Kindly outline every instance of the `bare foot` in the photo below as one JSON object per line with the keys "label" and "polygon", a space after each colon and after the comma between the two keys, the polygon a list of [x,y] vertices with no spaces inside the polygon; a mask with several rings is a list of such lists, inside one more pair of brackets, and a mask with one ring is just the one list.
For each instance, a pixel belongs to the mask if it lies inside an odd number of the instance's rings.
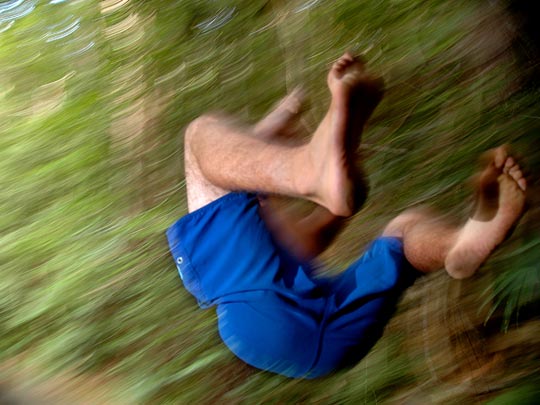
{"label": "bare foot", "polygon": [[[349,119],[355,121],[354,124],[363,126],[381,100],[383,95],[384,84],[382,79],[368,74],[362,61],[354,57],[349,53],[345,53],[342,57],[335,62],[330,71],[327,78],[327,83],[332,95],[332,104],[336,104],[349,110]],[[351,138],[359,143],[359,139],[355,139]]]}
{"label": "bare foot", "polygon": [[255,135],[263,139],[271,140],[278,136],[284,137],[292,137],[297,131],[297,121],[303,105],[304,97],[304,92],[297,86],[293,91],[281,100],[273,110],[269,113],[255,125],[254,129]]}
{"label": "bare foot", "polygon": [[524,210],[527,184],[520,168],[513,157],[508,155],[508,147],[502,146],[487,153],[490,162],[480,175],[478,180],[476,208],[472,216],[458,234],[456,242],[449,252],[445,261],[446,270],[453,278],[465,278],[471,276],[493,251],[505,238],[507,234],[520,218]]}
{"label": "bare foot", "polygon": [[311,165],[315,174],[316,183],[313,189],[313,200],[328,209],[332,214],[345,217],[354,214],[365,199],[365,185],[363,177],[354,162],[354,155],[360,142],[363,128],[367,120],[382,98],[383,92],[383,81],[366,73],[363,63],[347,52],[333,64],[328,75],[327,82],[332,97],[329,109],[325,117],[315,132],[309,145],[311,156]]}

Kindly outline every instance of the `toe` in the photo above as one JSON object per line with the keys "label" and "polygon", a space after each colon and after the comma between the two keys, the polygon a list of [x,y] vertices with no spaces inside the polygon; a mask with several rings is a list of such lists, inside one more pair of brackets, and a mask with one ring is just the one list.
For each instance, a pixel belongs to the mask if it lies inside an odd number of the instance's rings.
{"label": "toe", "polygon": [[504,173],[508,173],[511,167],[512,168],[515,164],[515,163],[514,159],[510,156],[508,157],[507,157],[504,164],[503,171]]}
{"label": "toe", "polygon": [[525,192],[527,187],[527,181],[518,165],[514,165],[512,168],[505,173],[499,176],[498,179],[499,183],[505,183],[509,184],[513,183],[514,186],[518,185],[515,189],[516,191],[519,190]]}
{"label": "toe", "polygon": [[342,60],[338,60],[333,66],[333,70],[338,73],[342,73],[345,69],[346,68],[348,63],[347,62]]}
{"label": "toe", "polygon": [[521,170],[517,169],[519,170],[513,171],[515,172],[510,172],[509,174],[513,179],[514,181],[519,182],[520,179],[524,178],[524,177]]}
{"label": "toe", "polygon": [[497,169],[501,169],[505,163],[507,159],[507,152],[506,147],[502,146],[494,150],[494,163]]}
{"label": "toe", "polygon": [[342,61],[338,61],[335,66],[336,69],[340,71],[344,69],[346,66],[346,62]]}
{"label": "toe", "polygon": [[290,113],[297,114],[301,110],[304,98],[305,98],[304,91],[298,86],[293,89],[293,90],[287,98],[286,101],[285,107]]}
{"label": "toe", "polygon": [[522,171],[520,169],[519,165],[515,164],[517,165],[512,166],[508,171],[508,174],[516,180],[516,181],[523,177]]}
{"label": "toe", "polygon": [[512,177],[513,179],[524,192],[526,189],[526,180],[521,169],[519,165],[515,164],[515,165],[511,167],[508,171],[508,175]]}
{"label": "toe", "polygon": [[523,177],[518,180],[517,181],[518,186],[524,191],[526,191],[527,183],[525,178]]}
{"label": "toe", "polygon": [[354,60],[354,56],[349,52],[347,52],[340,58],[349,62],[353,62]]}
{"label": "toe", "polygon": [[352,62],[352,60],[347,59],[343,59],[343,57],[338,63],[343,66],[345,67],[349,66]]}

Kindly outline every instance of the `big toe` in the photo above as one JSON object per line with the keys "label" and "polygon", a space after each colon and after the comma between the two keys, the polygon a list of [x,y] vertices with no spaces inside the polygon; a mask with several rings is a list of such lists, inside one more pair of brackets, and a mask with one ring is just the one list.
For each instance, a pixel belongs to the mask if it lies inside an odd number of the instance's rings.
{"label": "big toe", "polygon": [[339,58],[332,66],[331,72],[335,73],[339,78],[346,73],[350,73],[352,66],[355,69],[353,69],[356,73],[360,73],[364,72],[365,65],[362,60],[354,56],[351,53],[347,52]]}
{"label": "big toe", "polygon": [[345,66],[350,64],[356,61],[356,59],[351,53],[347,52],[339,58],[338,59],[335,63],[336,66]]}
{"label": "big toe", "polygon": [[507,145],[503,145],[495,149],[494,154],[494,162],[495,166],[499,169],[502,169],[506,164],[508,160],[508,154],[509,154]]}
{"label": "big toe", "polygon": [[507,145],[503,145],[496,148],[489,150],[483,154],[480,159],[481,164],[487,166],[493,164],[496,169],[501,170],[503,169],[507,160],[509,154]]}

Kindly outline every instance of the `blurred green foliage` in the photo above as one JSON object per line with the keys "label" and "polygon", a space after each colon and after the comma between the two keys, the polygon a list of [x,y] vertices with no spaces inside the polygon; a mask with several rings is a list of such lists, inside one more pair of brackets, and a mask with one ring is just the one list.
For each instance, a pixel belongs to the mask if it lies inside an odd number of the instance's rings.
{"label": "blurred green foliage", "polygon": [[[371,193],[365,210],[345,233],[327,259],[341,265],[390,218],[408,206],[427,202],[456,215],[467,206],[469,191],[463,184],[473,172],[479,153],[505,142],[528,157],[525,165],[535,174],[540,166],[538,135],[538,89],[524,86],[527,71],[513,51],[519,32],[504,8],[492,2],[447,1],[335,1],[159,0],[115,2],[109,1],[24,2],[35,9],[22,17],[0,20],[0,275],[0,361],[11,364],[7,376],[30,368],[25,385],[37,384],[65,371],[85,379],[96,374],[113,383],[116,397],[128,402],[208,403],[219,400],[232,403],[375,403],[395,398],[420,383],[425,376],[413,373],[419,359],[412,361],[403,345],[408,336],[395,328],[361,364],[320,381],[295,381],[255,371],[236,360],[219,341],[213,311],[201,312],[182,287],[168,253],[163,231],[186,211],[182,162],[182,127],[207,110],[225,110],[253,123],[292,86],[302,83],[311,101],[305,117],[314,126],[329,100],[323,81],[329,63],[348,48],[363,53],[372,70],[385,76],[387,93],[364,138]],[[539,301],[539,277],[537,213],[533,208],[510,242],[487,267],[494,277],[474,284],[493,313],[502,305],[507,329],[516,309]]]}

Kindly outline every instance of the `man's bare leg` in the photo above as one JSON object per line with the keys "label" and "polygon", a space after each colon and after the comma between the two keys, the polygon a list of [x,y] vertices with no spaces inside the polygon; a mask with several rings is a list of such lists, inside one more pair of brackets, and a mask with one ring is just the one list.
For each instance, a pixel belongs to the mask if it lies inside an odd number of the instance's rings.
{"label": "man's bare leg", "polygon": [[[280,100],[275,108],[258,122],[253,126],[253,131],[256,137],[269,141],[281,141],[288,138],[292,138],[298,135],[301,130],[299,122],[304,99],[304,92],[300,87],[296,87],[294,90],[281,100]],[[302,128],[306,131],[308,129]]]}
{"label": "man's bare leg", "polygon": [[470,277],[504,239],[523,213],[525,202],[526,181],[517,163],[508,153],[507,148],[503,146],[489,152],[489,162],[479,177],[477,188],[477,200],[473,216],[461,227],[456,227],[446,223],[427,211],[413,210],[404,213],[391,222],[384,231],[383,236],[394,236],[403,238],[404,249],[407,259],[414,267],[423,272],[431,272],[445,267],[450,276],[460,279]]}
{"label": "man's bare leg", "polygon": [[249,129],[236,127],[221,117],[211,116],[202,117],[191,123],[186,132],[186,178],[188,189],[188,204],[191,211],[210,202],[231,190],[238,190],[280,194],[308,199],[326,208],[334,215],[349,216],[356,210],[362,198],[357,193],[350,157],[353,151],[348,148],[356,146],[359,141],[357,136],[368,117],[369,113],[355,114],[357,103],[373,109],[382,96],[381,83],[366,74],[362,64],[347,54],[334,64],[327,78],[332,98],[329,111],[315,132],[309,143],[294,147],[269,142],[255,138]]}
{"label": "man's bare leg", "polygon": [[[323,252],[335,238],[347,223],[347,219],[343,217],[334,215],[325,208],[318,205],[307,215],[297,215],[287,210],[271,195],[260,195],[262,216],[273,235],[280,243],[288,247],[289,251],[302,260],[311,260]],[[302,110],[304,93],[299,88],[295,88],[292,92],[280,101],[275,108],[254,126],[254,135],[270,142],[293,139],[301,134],[308,135],[308,130],[301,123],[300,111]],[[369,111],[353,111],[361,116],[368,116],[372,113],[373,105]],[[358,103],[354,104],[360,109],[365,108],[365,104]],[[356,135],[358,140],[361,135],[361,129]],[[358,174],[356,178],[363,178],[363,174]],[[361,183],[358,187],[365,187]],[[340,63],[340,68],[345,67]],[[362,168],[356,168],[360,172]]]}
{"label": "man's bare leg", "polygon": [[[293,135],[291,127],[295,127],[296,122],[303,103],[303,94],[300,89],[296,89],[282,99],[273,110],[269,112],[266,116],[253,126],[250,132],[257,138],[270,142],[275,140],[284,136],[288,138]],[[230,191],[216,186],[209,182],[200,171],[195,161],[191,148],[190,142],[185,141],[185,174],[187,187],[188,207],[189,213],[228,193]],[[231,121],[230,117],[223,116],[215,118],[227,122]],[[234,125],[230,123],[227,125]]]}
{"label": "man's bare leg", "polygon": [[[308,215],[296,215],[283,207],[277,200],[276,196],[260,194],[259,197],[262,217],[275,239],[287,248],[293,255],[302,260],[311,260],[324,251],[334,239],[346,223],[346,218],[334,215],[325,208],[317,205]],[[270,142],[278,142],[295,138],[301,135],[307,135],[308,131],[300,121],[300,114],[303,104],[304,93],[298,87],[279,102],[276,107],[254,126],[254,135]]]}
{"label": "man's bare leg", "polygon": [[445,266],[450,275],[456,278],[470,277],[495,248],[501,243],[520,217],[524,210],[525,204],[526,181],[519,166],[509,154],[504,146],[493,151],[492,163],[485,169],[480,178],[480,197],[473,217],[469,219],[460,232],[454,245],[446,257]]}

